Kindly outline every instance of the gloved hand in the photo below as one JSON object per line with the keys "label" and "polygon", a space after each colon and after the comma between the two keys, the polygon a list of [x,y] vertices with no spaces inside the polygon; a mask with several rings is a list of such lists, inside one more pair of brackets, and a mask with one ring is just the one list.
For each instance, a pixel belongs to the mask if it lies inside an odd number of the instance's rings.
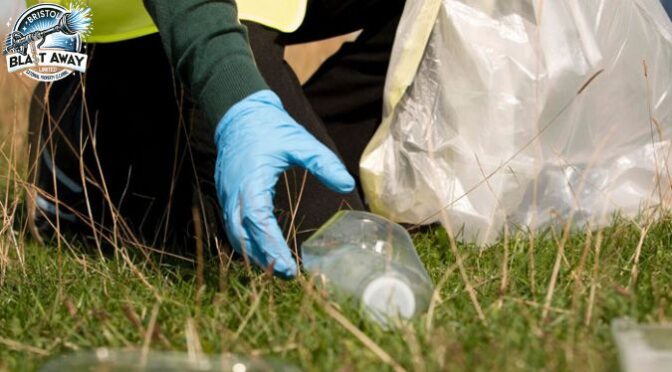
{"label": "gloved hand", "polygon": [[338,192],[345,193],[353,190],[355,182],[337,156],[310,134],[285,111],[278,96],[270,90],[263,90],[249,96],[230,108],[217,126],[215,139],[218,150],[215,172],[215,181],[218,198],[223,210],[226,231],[230,242],[234,249],[262,268],[272,265],[276,275],[287,278],[295,277],[297,269],[296,264],[274,215],[273,198],[277,181],[283,172],[293,166],[299,166],[307,169],[329,188]]}

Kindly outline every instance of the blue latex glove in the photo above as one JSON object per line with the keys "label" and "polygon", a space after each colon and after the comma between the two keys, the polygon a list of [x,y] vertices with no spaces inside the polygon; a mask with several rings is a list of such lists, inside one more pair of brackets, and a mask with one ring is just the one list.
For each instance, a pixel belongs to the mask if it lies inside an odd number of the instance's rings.
{"label": "blue latex glove", "polygon": [[278,96],[270,90],[263,90],[249,96],[230,108],[217,126],[215,139],[218,151],[215,173],[215,183],[220,204],[223,210],[226,231],[230,242],[234,249],[262,268],[272,265],[276,275],[287,278],[295,277],[297,271],[296,262],[287,245],[273,213],[273,200],[276,183],[283,172],[293,166],[299,166],[307,169],[329,188],[338,192],[345,193],[353,190],[355,182],[336,155],[310,134],[285,111]]}

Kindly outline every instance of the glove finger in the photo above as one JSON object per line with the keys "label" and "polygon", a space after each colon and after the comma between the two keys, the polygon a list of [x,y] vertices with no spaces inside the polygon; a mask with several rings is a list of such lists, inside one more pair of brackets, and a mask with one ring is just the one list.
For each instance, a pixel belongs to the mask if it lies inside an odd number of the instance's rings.
{"label": "glove finger", "polygon": [[263,260],[266,267],[272,263],[274,274],[284,278],[292,278],[296,276],[297,266],[273,212],[273,191],[278,176],[265,180],[257,180],[249,185],[247,189],[248,193],[244,199],[243,212],[243,226],[250,239],[254,251],[259,252],[264,256]]}
{"label": "glove finger", "polygon": [[226,231],[229,242],[234,250],[241,255],[247,260],[248,259],[258,265],[263,265],[255,257],[255,252],[253,250],[252,242],[242,223],[242,213],[240,199],[236,198],[229,206],[227,206],[224,218]]}
{"label": "glove finger", "polygon": [[305,168],[315,176],[330,189],[342,193],[346,193],[352,191],[355,186],[355,182],[352,176],[348,172],[344,165],[336,155],[331,150],[321,143],[311,135],[305,132],[305,135],[309,138],[303,138],[293,141],[294,148],[290,153],[290,162],[295,165]]}

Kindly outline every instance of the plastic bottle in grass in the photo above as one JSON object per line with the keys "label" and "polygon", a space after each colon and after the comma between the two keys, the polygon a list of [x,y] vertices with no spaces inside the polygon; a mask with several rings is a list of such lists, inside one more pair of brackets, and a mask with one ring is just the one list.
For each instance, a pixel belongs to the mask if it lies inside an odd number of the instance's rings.
{"label": "plastic bottle in grass", "polygon": [[667,372],[672,371],[672,324],[638,324],[633,319],[627,318],[618,318],[611,321],[611,327],[612,333],[617,345],[622,369],[625,372],[635,372],[639,371],[654,372]]}
{"label": "plastic bottle in grass", "polygon": [[364,309],[376,322],[386,326],[392,324],[395,318],[408,319],[425,312],[429,305],[433,290],[433,286],[427,273],[415,250],[411,237],[403,227],[384,218],[370,213],[354,211],[341,211],[336,214],[306,241],[302,245],[302,256],[304,268],[317,277],[321,283],[341,297],[351,297],[361,302]]}
{"label": "plastic bottle in grass", "polygon": [[97,349],[77,352],[56,357],[45,364],[39,372],[79,371],[122,372],[134,371],[143,372],[209,372],[213,371],[234,372],[250,372],[271,371],[296,372],[301,371],[294,366],[278,360],[247,357],[225,354],[208,356],[204,355],[191,355],[186,353],[172,352],[151,351],[144,353],[140,350],[129,350],[101,348]]}

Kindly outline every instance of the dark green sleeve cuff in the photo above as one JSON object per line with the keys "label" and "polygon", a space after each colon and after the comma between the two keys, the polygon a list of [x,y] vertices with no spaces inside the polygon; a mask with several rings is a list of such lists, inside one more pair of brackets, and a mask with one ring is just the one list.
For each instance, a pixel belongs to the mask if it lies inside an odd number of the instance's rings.
{"label": "dark green sleeve cuff", "polygon": [[237,58],[228,60],[217,67],[209,77],[200,91],[200,95],[197,98],[199,104],[204,113],[207,120],[211,123],[218,123],[228,110],[233,105],[252,94],[261,90],[269,89],[266,83],[261,76],[254,64],[250,64],[247,60]]}
{"label": "dark green sleeve cuff", "polygon": [[239,101],[253,93],[268,88],[257,68],[249,44],[246,28],[238,22],[235,0],[144,0],[145,5],[158,27],[165,50],[180,79],[189,89],[191,94],[197,101],[211,125],[216,125],[230,107]]}

